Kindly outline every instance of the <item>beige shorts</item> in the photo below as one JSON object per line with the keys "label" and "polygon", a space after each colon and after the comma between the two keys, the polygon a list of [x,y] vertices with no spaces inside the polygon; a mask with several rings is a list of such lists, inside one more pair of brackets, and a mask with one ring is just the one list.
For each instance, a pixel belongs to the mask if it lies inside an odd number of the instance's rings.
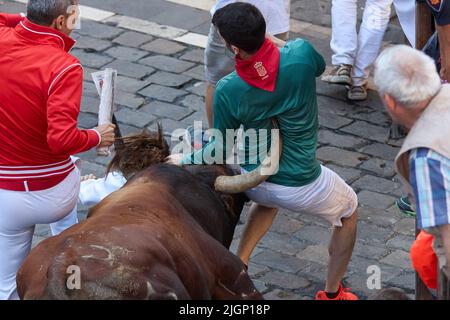
{"label": "beige shorts", "polygon": [[[297,212],[319,216],[326,220],[333,226],[342,226],[342,219],[350,217],[356,210],[358,205],[357,196],[351,187],[341,178],[334,172],[326,167],[322,166],[322,173],[315,181],[305,186],[297,187],[291,187],[265,182],[256,187],[247,191],[246,193],[250,200],[267,207],[276,208],[281,208]],[[240,169],[244,172],[246,170]]]}

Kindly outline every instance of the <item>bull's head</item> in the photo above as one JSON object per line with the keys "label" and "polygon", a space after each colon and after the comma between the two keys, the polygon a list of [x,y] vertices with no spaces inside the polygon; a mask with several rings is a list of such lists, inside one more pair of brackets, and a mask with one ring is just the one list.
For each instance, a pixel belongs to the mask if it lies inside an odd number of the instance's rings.
{"label": "bull's head", "polygon": [[[163,136],[161,127],[158,125],[158,132],[151,132],[145,129],[142,133],[128,136],[120,139],[120,144],[117,144],[115,156],[109,164],[107,171],[120,171],[128,179],[138,172],[145,169],[154,164],[164,163],[166,159],[170,154],[169,147]],[[257,169],[249,173],[231,176],[225,175],[217,177],[214,184],[216,191],[228,194],[232,194],[241,193],[255,187],[277,172],[282,148],[282,140],[277,130],[273,132],[271,149],[269,155],[261,164]],[[273,129],[278,129],[278,125],[277,120],[272,120]]]}

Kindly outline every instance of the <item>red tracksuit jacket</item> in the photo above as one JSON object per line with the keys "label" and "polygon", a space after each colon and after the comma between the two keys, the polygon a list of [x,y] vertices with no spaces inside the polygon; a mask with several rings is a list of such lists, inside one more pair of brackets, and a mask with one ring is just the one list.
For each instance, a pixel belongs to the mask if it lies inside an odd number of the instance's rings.
{"label": "red tracksuit jacket", "polygon": [[76,42],[71,38],[56,30],[34,24],[19,15],[0,14],[0,189],[19,191],[32,191],[48,189],[60,183],[74,168],[69,155],[87,151],[100,143],[100,134],[94,130],[79,130],[76,125],[80,109],[83,76],[82,67],[78,60],[68,53]]}

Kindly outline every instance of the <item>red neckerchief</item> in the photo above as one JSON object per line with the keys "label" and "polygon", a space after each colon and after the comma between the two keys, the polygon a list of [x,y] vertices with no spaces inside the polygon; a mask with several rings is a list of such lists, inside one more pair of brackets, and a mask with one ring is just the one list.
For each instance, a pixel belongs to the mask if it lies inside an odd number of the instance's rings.
{"label": "red neckerchief", "polygon": [[253,57],[248,60],[243,60],[236,56],[236,69],[237,73],[244,81],[250,85],[266,91],[273,92],[275,89],[278,72],[279,68],[280,54],[279,50],[273,42],[268,39],[266,39],[263,45]]}

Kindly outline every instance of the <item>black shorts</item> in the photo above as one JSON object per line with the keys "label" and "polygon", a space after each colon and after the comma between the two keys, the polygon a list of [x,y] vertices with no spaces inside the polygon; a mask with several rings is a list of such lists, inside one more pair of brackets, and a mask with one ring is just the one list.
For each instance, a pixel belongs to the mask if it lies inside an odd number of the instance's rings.
{"label": "black shorts", "polygon": [[436,21],[437,25],[442,26],[450,24],[450,0],[426,0],[427,3],[431,9],[432,12]]}

